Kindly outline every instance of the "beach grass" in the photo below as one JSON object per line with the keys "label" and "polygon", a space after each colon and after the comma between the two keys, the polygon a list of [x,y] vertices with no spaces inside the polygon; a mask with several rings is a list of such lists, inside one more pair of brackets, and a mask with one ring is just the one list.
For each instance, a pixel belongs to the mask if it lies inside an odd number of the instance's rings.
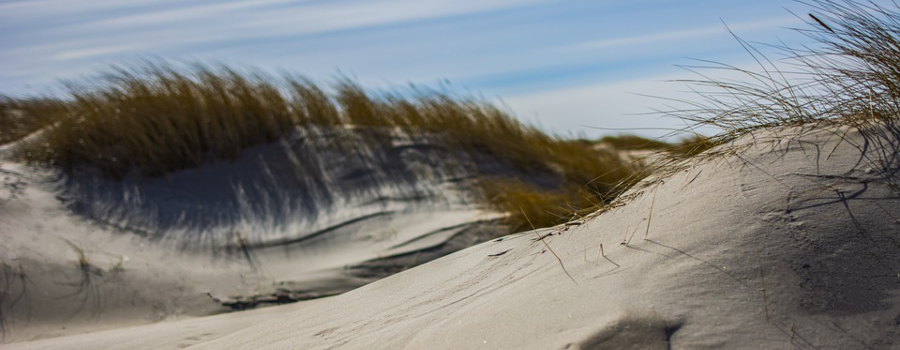
{"label": "beach grass", "polygon": [[[805,21],[806,26],[795,30],[810,39],[812,43],[800,47],[748,43],[733,32],[736,41],[756,63],[756,67],[745,68],[713,61],[697,60],[698,64],[684,67],[699,78],[674,81],[686,84],[696,93],[694,98],[676,100],[660,96],[674,109],[659,111],[661,116],[679,118],[689,125],[660,138],[681,140],[670,144],[628,135],[606,137],[602,141],[625,150],[659,150],[661,155],[641,169],[634,178],[648,180],[643,182],[625,178],[619,188],[627,188],[640,184],[629,195],[606,201],[583,213],[588,217],[600,214],[640,196],[647,188],[684,169],[688,162],[709,160],[739,153],[741,149],[731,144],[733,140],[760,130],[801,126],[801,133],[843,126],[860,131],[866,140],[864,144],[854,144],[864,156],[867,147],[879,146],[896,147],[895,136],[900,124],[900,5],[851,0],[813,0],[799,2],[810,7],[810,13],[796,15]],[[709,137],[696,132],[701,130],[720,130]],[[717,78],[721,72],[729,73],[730,78]],[[833,131],[838,139],[845,140],[839,131]],[[875,168],[883,168],[885,164],[873,164]]]}
{"label": "beach grass", "polygon": [[[684,130],[689,132],[698,128],[710,126],[723,131],[707,140],[714,145],[763,128],[806,125],[817,123],[846,125],[864,127],[877,123],[896,121],[900,115],[900,6],[895,3],[884,5],[869,1],[841,0],[815,0],[802,3],[810,7],[810,13],[797,15],[806,22],[806,26],[795,30],[810,39],[812,43],[801,47],[752,44],[735,35],[735,39],[757,63],[756,68],[745,68],[703,60],[701,65],[686,67],[690,70],[698,72],[699,79],[681,80],[697,91],[700,98],[690,101],[679,101],[684,107],[663,113],[684,120],[692,125]],[[725,70],[744,78],[717,79],[713,72]],[[770,58],[773,54],[763,52],[762,47],[771,49],[777,57]]]}
{"label": "beach grass", "polygon": [[673,142],[662,141],[661,139],[654,139],[628,134],[602,137],[597,143],[608,145],[614,149],[620,151],[657,151],[670,156],[681,157],[691,157],[704,151],[720,144],[721,142],[700,134],[694,133],[686,136],[682,136],[677,140]]}
{"label": "beach grass", "polygon": [[605,136],[600,139],[599,142],[609,145],[617,149],[626,150],[652,150],[663,151],[672,149],[673,144],[656,139],[654,139],[628,134],[623,135],[609,136]]}
{"label": "beach grass", "polygon": [[[580,210],[613,197],[624,179],[634,177],[636,167],[625,162],[612,150],[596,150],[589,144],[550,135],[533,126],[522,123],[509,113],[483,100],[419,87],[410,93],[369,91],[349,79],[341,79],[332,86],[324,88],[306,78],[289,75],[277,78],[253,71],[239,71],[226,66],[191,65],[178,67],[164,62],[143,62],[135,65],[113,67],[96,79],[67,85],[68,97],[54,99],[6,99],[3,105],[5,116],[17,113],[42,116],[18,132],[5,135],[10,140],[46,125],[42,142],[31,145],[24,156],[30,162],[57,166],[67,170],[87,166],[99,169],[112,180],[131,175],[159,177],[179,170],[198,167],[210,161],[236,159],[245,148],[271,142],[299,129],[312,132],[339,129],[358,135],[335,142],[347,155],[364,153],[365,148],[384,143],[399,134],[405,137],[441,144],[461,163],[469,161],[489,161],[511,170],[500,175],[486,174],[498,186],[473,186],[472,190],[489,206],[509,214],[508,223],[516,229],[526,228],[527,215],[535,226],[547,226],[563,222],[567,211]],[[535,182],[532,178],[549,176],[555,180]]]}
{"label": "beach grass", "polygon": [[52,124],[55,119],[64,114],[67,107],[67,103],[58,99],[35,97],[18,99],[0,95],[0,145],[17,140],[30,134],[48,125]]}
{"label": "beach grass", "polygon": [[[680,131],[681,141],[673,143],[627,135],[613,136],[599,140],[612,148],[595,147],[594,141],[570,140],[548,134],[484,100],[422,88],[406,92],[368,90],[346,78],[325,89],[306,78],[289,75],[278,78],[253,71],[206,65],[177,66],[160,61],[113,68],[96,80],[67,85],[69,96],[62,98],[3,98],[0,102],[0,124],[6,126],[1,136],[6,143],[45,126],[46,137],[25,154],[28,161],[70,169],[80,166],[94,166],[113,179],[130,174],[161,176],[178,170],[201,166],[207,161],[235,159],[245,148],[274,141],[300,128],[310,131],[339,128],[359,134],[369,144],[386,142],[396,134],[443,143],[462,162],[485,158],[516,170],[509,178],[484,177],[473,191],[478,192],[487,205],[510,214],[510,226],[526,229],[525,215],[538,227],[565,222],[575,213],[605,205],[663,163],[695,156],[757,129],[823,123],[837,123],[861,127],[885,121],[897,121],[900,110],[900,18],[895,4],[890,8],[870,2],[817,0],[808,3],[812,10],[807,19],[808,28],[798,30],[816,44],[798,48],[770,46],[783,57],[772,60],[744,40],[734,36],[758,64],[756,71],[708,61],[689,70],[727,70],[745,75],[745,79],[719,79],[701,72],[698,79],[686,80],[700,95],[699,99],[680,101],[683,107],[662,113],[683,119],[692,125]],[[670,155],[657,164],[648,167],[621,159],[620,150],[656,150]],[[554,174],[553,184],[531,182],[529,174]],[[722,132],[707,138],[694,131],[703,127],[714,127]],[[371,145],[339,144],[349,154]]]}

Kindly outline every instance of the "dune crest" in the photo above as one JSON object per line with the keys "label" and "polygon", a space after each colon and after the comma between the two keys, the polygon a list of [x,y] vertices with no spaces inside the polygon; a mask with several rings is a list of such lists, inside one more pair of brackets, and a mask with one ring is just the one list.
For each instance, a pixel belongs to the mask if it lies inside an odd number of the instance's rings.
{"label": "dune crest", "polygon": [[[619,203],[577,222],[498,238],[437,259],[334,297],[246,312],[162,322],[155,324],[4,345],[10,349],[180,348],[205,349],[371,349],[418,349],[499,348],[554,349],[634,348],[687,349],[750,348],[890,349],[900,344],[897,327],[900,310],[900,151],[900,128],[893,122],[859,129],[823,122],[796,127],[760,130],[674,166],[632,188]],[[11,215],[22,209],[10,207],[5,211]],[[195,270],[181,276],[199,276]]]}
{"label": "dune crest", "polygon": [[[691,349],[736,348],[895,348],[900,341],[896,328],[900,307],[900,244],[900,196],[898,184],[900,130],[894,124],[863,130],[820,125],[757,132],[726,146],[735,152],[684,167],[675,174],[632,191],[633,200],[570,229],[560,227],[517,234],[475,246],[342,295],[305,306],[286,316],[195,347],[199,349],[368,348],[528,348],[532,349],[648,348]],[[562,266],[536,237],[540,235],[562,260]]]}

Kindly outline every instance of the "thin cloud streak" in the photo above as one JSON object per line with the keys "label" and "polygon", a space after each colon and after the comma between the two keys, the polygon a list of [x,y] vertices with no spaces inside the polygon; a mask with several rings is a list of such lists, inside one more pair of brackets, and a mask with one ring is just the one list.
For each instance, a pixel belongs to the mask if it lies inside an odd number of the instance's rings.
{"label": "thin cloud streak", "polygon": [[767,20],[748,22],[744,22],[732,25],[717,26],[675,31],[665,31],[644,35],[623,37],[599,40],[580,44],[572,47],[578,49],[594,49],[607,48],[631,45],[639,45],[662,42],[672,40],[677,40],[692,39],[722,34],[726,26],[731,30],[735,32],[777,28],[789,25],[801,24],[803,22],[795,17],[787,17],[771,20]]}
{"label": "thin cloud streak", "polygon": [[[229,2],[217,4],[204,4],[139,14],[127,15],[86,24],[80,28],[76,27],[72,29],[82,29],[116,27],[123,28],[141,26],[150,26],[189,20],[196,21],[215,20],[224,15],[234,14],[234,10],[245,10],[283,4],[299,4],[311,2],[315,0],[250,0],[246,1]],[[242,11],[244,15],[248,14]]]}
{"label": "thin cloud streak", "polygon": [[[685,77],[681,75],[670,75],[661,77],[657,76],[630,79],[583,86],[540,91],[505,97],[502,100],[511,110],[525,120],[544,120],[542,127],[557,133],[578,132],[592,138],[610,132],[594,129],[590,127],[622,128],[681,128],[685,126],[682,121],[662,118],[657,114],[653,114],[653,107],[660,105],[660,100],[631,93],[636,91],[653,96],[682,97],[691,98],[683,92],[684,84],[660,82],[660,78],[673,80]],[[649,137],[660,137],[668,131],[636,130],[631,133]]]}
{"label": "thin cloud streak", "polygon": [[[374,2],[358,2],[351,6],[331,2],[308,4],[309,0],[303,1],[268,0],[252,0],[157,11],[143,14],[121,16],[105,20],[62,26],[51,30],[61,39],[76,33],[83,37],[97,36],[93,43],[83,43],[78,46],[82,54],[73,55],[80,58],[87,58],[86,53],[96,52],[98,56],[111,51],[102,48],[110,47],[133,46],[134,51],[153,51],[161,48],[203,43],[246,40],[276,36],[280,37],[319,34],[342,30],[350,30],[373,26],[479,13],[557,0],[516,0],[456,1],[382,0]],[[36,45],[9,46],[0,52],[12,50],[20,54],[32,49],[46,55],[47,43]],[[288,9],[264,7],[271,5],[288,3],[296,5]],[[60,52],[50,55],[56,57],[69,57],[69,53]],[[59,40],[59,47],[66,47],[68,40]],[[141,43],[142,47],[133,43]]]}
{"label": "thin cloud streak", "polygon": [[103,10],[111,10],[150,5],[157,5],[168,3],[178,3],[183,1],[177,0],[82,0],[77,1],[69,0],[22,0],[0,3],[0,13],[5,13],[0,18],[29,15],[65,14],[70,15],[74,15],[92,11]]}
{"label": "thin cloud streak", "polygon": [[[653,75],[587,85],[543,90],[509,96],[501,100],[513,111],[526,119],[533,116],[542,116],[544,120],[553,120],[552,124],[541,125],[557,132],[578,132],[593,138],[610,134],[610,130],[604,130],[598,128],[613,128],[632,129],[621,133],[636,134],[647,137],[658,137],[671,135],[669,130],[641,130],[641,128],[683,129],[693,124],[665,114],[680,109],[693,109],[695,102],[702,103],[706,94],[718,94],[724,91],[713,87],[702,88],[687,82],[694,80],[706,80],[707,78],[690,71],[684,70],[679,73]],[[732,70],[703,71],[709,78],[721,81],[748,81],[749,77],[743,72]],[[801,73],[791,73],[789,64],[773,61],[775,67],[783,72],[785,79],[798,82],[808,78]],[[757,61],[744,59],[732,65],[752,69],[757,66]],[[710,127],[704,127],[692,131],[707,134],[714,134],[720,130]]]}
{"label": "thin cloud streak", "polygon": [[[221,62],[237,67],[256,67],[270,73],[296,72],[326,84],[337,75],[349,75],[365,86],[390,89],[408,83],[430,86],[440,79],[450,79],[452,90],[487,96],[508,96],[518,104],[543,103],[539,113],[550,125],[567,125],[559,131],[584,130],[580,125],[623,126],[617,122],[594,122],[596,114],[620,116],[619,109],[647,104],[614,89],[645,92],[640,81],[627,85],[607,82],[669,75],[684,57],[700,57],[727,62],[744,54],[717,19],[723,17],[738,34],[754,41],[779,26],[801,23],[795,18],[786,18],[781,6],[785,0],[762,0],[753,4],[698,0],[689,4],[671,0],[459,0],[199,0],[190,2],[134,0],[30,0],[0,3],[0,87],[0,94],[25,95],[54,85],[55,80],[90,79],[108,67],[149,57],[178,62]],[[609,87],[601,90],[558,90],[585,85]],[[591,91],[618,98],[603,97],[604,104],[586,103],[598,99]]]}
{"label": "thin cloud streak", "polygon": [[90,48],[85,48],[61,52],[50,58],[54,60],[62,60],[81,59],[117,53],[126,52],[142,49],[145,45],[136,44],[131,45],[124,45],[106,46]]}

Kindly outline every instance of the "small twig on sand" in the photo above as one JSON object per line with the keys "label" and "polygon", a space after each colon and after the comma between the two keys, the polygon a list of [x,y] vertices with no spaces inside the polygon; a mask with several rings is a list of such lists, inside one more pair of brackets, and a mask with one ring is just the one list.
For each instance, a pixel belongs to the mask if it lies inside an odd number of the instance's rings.
{"label": "small twig on sand", "polygon": [[253,252],[250,250],[250,246],[246,238],[242,235],[240,231],[236,231],[235,233],[237,237],[238,247],[243,254],[246,260],[250,266],[253,272],[257,272],[258,270],[255,261]]}
{"label": "small twig on sand", "polygon": [[649,213],[648,221],[645,233],[645,237],[644,240],[648,240],[649,231],[651,223],[655,201],[656,194],[658,190],[659,185],[658,184],[654,190],[654,193],[652,198],[651,205]]}
{"label": "small twig on sand", "polygon": [[610,259],[610,258],[605,256],[605,253],[603,249],[602,242],[600,245],[601,256],[611,263],[617,267],[615,268],[619,268],[621,266]]}
{"label": "small twig on sand", "polygon": [[762,297],[764,304],[765,315],[767,323],[770,321],[768,306],[767,302],[766,289],[764,274],[764,271],[762,265],[761,256],[761,252],[758,252],[758,264],[760,272],[761,280],[761,284],[762,288],[761,289]]}
{"label": "small twig on sand", "polygon": [[623,242],[620,243],[620,245],[628,246],[636,233],[636,232],[640,225],[636,225],[629,236],[629,235],[626,227],[625,237],[623,238]]}
{"label": "small twig on sand", "polygon": [[791,342],[793,343],[795,336],[796,336],[795,325],[792,324],[790,329],[791,333]]}
{"label": "small twig on sand", "polygon": [[[562,269],[567,276],[577,285],[578,283],[568,272],[559,256],[555,253],[549,245],[544,239],[547,236],[542,237],[535,231],[539,241],[541,241],[545,246],[558,261]],[[522,213],[525,217],[529,224],[532,228],[532,230],[536,230],[533,224],[530,220],[527,215],[522,208],[519,208]]]}

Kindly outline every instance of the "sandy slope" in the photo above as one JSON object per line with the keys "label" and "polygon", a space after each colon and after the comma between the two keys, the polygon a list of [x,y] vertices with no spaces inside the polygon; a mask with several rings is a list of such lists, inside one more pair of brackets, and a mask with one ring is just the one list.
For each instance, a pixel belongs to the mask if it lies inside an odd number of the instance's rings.
{"label": "sandy slope", "polygon": [[[0,343],[16,342],[203,316],[229,311],[223,304],[243,307],[338,294],[484,240],[502,229],[495,222],[499,215],[481,210],[462,189],[465,173],[447,171],[431,145],[403,140],[371,151],[371,156],[345,160],[330,140],[296,134],[277,143],[253,147],[231,162],[215,162],[195,170],[183,170],[158,179],[130,177],[114,182],[86,169],[77,169],[72,176],[0,160]],[[15,152],[16,144],[0,148],[0,156]],[[33,142],[39,132],[22,142]],[[250,325],[240,318],[235,324]]]}
{"label": "sandy slope", "polygon": [[[817,131],[794,129],[758,133],[733,144],[739,152],[699,164],[689,164],[670,177],[631,192],[632,201],[579,224],[518,234],[477,245],[335,297],[271,308],[270,320],[224,336],[205,338],[191,349],[474,349],[710,349],[731,348],[888,349],[900,346],[900,176],[899,130],[894,126],[865,132],[827,127]],[[228,323],[227,332],[244,326],[224,320],[244,314],[233,314],[171,322],[125,330],[10,344],[6,348],[78,349],[121,348],[123,343],[144,348],[173,348],[174,340],[189,337],[184,322],[196,322],[198,328]],[[134,343],[120,342],[125,333]]]}
{"label": "sandy slope", "polygon": [[4,349],[98,349],[110,350],[115,349],[181,349],[227,335],[239,330],[253,326],[298,310],[318,300],[311,300],[306,302],[217,315],[128,327],[117,327],[103,331],[2,345]]}
{"label": "sandy slope", "polygon": [[[749,147],[741,153],[683,169],[662,183],[644,188],[632,202],[568,230],[554,229],[520,234],[481,244],[271,321],[195,347],[199,349],[322,349],[329,348],[384,349],[471,349],[475,348],[590,349],[642,349],[799,348],[832,349],[897,348],[900,344],[900,193],[898,186],[898,131],[894,126],[885,138],[837,128],[802,135],[798,129],[758,134],[737,143]],[[544,241],[559,255],[567,272],[535,235],[549,235]]]}

